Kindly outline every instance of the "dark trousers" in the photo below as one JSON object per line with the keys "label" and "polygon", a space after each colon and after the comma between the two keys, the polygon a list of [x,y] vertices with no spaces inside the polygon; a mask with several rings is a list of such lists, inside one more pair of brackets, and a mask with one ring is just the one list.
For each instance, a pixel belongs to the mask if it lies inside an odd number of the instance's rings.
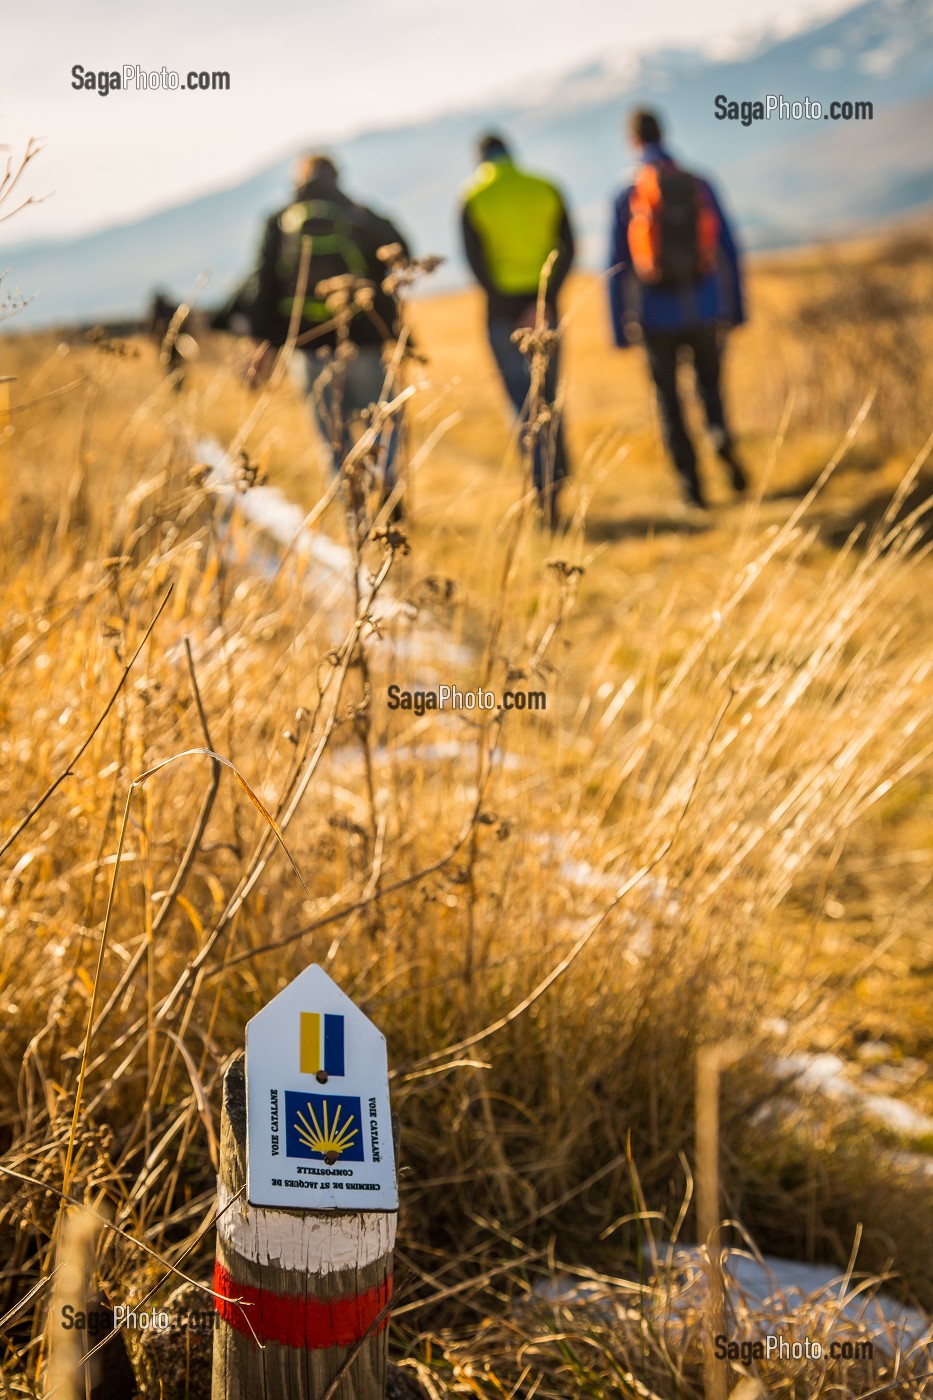
{"label": "dark trousers", "polygon": [[[510,338],[517,325],[512,319],[490,318],[488,322],[489,342],[506,391],[522,424],[527,421],[531,388],[531,372],[529,362]],[[562,424],[559,416],[555,415],[549,424],[542,427],[536,438],[533,460],[533,479],[535,487],[542,499],[553,497],[568,474],[568,469]],[[553,404],[557,394],[559,375],[559,357],[556,349],[545,374],[544,397],[548,404]]]}
{"label": "dark trousers", "polygon": [[725,419],[721,387],[721,353],[717,327],[708,324],[676,330],[642,332],[649,367],[656,389],[663,437],[666,446],[691,501],[702,502],[702,494],[698,478],[696,452],[686,427],[677,381],[677,366],[683,350],[689,350],[692,357],[697,390],[703,405],[716,452],[732,469],[734,474],[739,471]]}

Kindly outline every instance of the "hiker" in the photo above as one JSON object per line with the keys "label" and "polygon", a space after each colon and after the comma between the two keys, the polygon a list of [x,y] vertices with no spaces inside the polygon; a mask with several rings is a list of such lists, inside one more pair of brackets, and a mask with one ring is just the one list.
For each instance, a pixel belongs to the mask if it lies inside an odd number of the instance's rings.
{"label": "hiker", "polygon": [[[392,222],[350,199],[338,184],[338,170],[329,156],[313,154],[301,159],[293,202],[266,222],[258,263],[249,287],[236,292],[236,310],[247,314],[252,335],[266,346],[256,366],[260,378],[269,369],[275,350],[285,344],[292,328],[298,348],[292,363],[303,391],[309,396],[321,435],[329,449],[335,473],[354,444],[354,431],[371,405],[392,398],[394,390],[382,353],[398,334],[399,307],[394,297],[381,289],[390,269],[378,252],[395,244],[401,256],[409,254],[404,238]],[[379,467],[383,500],[394,491],[398,422],[394,416],[383,428]],[[310,239],[310,253],[301,306],[296,306],[304,239]],[[350,353],[333,354],[339,344],[348,342]]]}
{"label": "hiker", "polygon": [[[462,234],[467,260],[487,299],[487,329],[490,346],[507,393],[522,424],[528,421],[532,384],[530,363],[512,338],[517,330],[534,327],[541,272],[551,253],[556,252],[545,295],[547,325],[557,327],[557,298],[574,259],[574,239],[566,207],[560,192],[549,181],[518,169],[504,137],[492,133],[479,140],[479,165],[464,193],[461,212]],[[555,413],[536,435],[533,458],[533,479],[546,522],[554,526],[558,520],[558,501],[568,470],[561,416]],[[557,392],[559,364],[556,346],[547,367],[543,389],[546,404],[553,405]]]}
{"label": "hiker", "polygon": [[664,144],[660,119],[650,110],[636,110],[630,119],[629,134],[641,161],[634,183],[620,194],[614,205],[611,235],[609,290],[612,325],[616,347],[627,348],[635,335],[643,344],[656,390],[664,442],[682,482],[687,502],[704,510],[707,503],[698,477],[696,452],[686,427],[677,381],[678,361],[688,351],[715,450],[728,470],[735,492],[745,492],[748,482],[726,422],[721,385],[721,363],[725,331],[745,321],[739,249],[712,185],[676,164]]}

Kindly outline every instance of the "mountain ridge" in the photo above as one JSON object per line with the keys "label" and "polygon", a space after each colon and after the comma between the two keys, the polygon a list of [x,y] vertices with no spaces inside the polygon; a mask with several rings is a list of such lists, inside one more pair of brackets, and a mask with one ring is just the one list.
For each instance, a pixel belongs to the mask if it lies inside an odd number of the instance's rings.
{"label": "mountain ridge", "polygon": [[[933,0],[868,0],[852,10],[728,58],[666,48],[627,62],[616,53],[555,80],[545,101],[527,85],[496,101],[330,143],[351,192],[391,214],[421,252],[436,252],[450,259],[433,285],[439,290],[465,281],[456,228],[456,197],[470,170],[475,134],[486,127],[506,127],[524,164],[548,171],[565,190],[572,208],[584,267],[602,265],[612,193],[626,177],[620,128],[626,112],[637,102],[661,107],[668,121],[673,149],[691,166],[712,173],[750,248],[787,246],[862,230],[933,203],[933,163],[925,133],[933,128]],[[291,158],[284,156],[231,186],[94,233],[0,248],[0,269],[10,268],[5,287],[40,293],[14,323],[18,327],[137,314],[155,284],[165,284],[178,296],[190,296],[207,269],[212,275],[203,299],[216,304],[248,270],[256,251],[263,216],[288,199]],[[861,123],[776,121],[743,124],[716,120],[712,103],[719,92],[736,101],[760,99],[769,91],[794,99],[871,101],[875,120]]]}

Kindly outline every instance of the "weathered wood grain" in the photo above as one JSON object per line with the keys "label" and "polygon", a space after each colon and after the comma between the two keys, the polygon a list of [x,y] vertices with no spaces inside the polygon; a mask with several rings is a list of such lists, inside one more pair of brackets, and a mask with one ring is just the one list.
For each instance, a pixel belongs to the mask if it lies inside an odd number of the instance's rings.
{"label": "weathered wood grain", "polygon": [[387,1326],[396,1218],[394,1212],[316,1212],[256,1207],[246,1201],[246,1105],[244,1059],[239,1056],[225,1075],[221,1131],[215,1289],[230,1301],[217,1301],[218,1320],[214,1335],[212,1400],[324,1400],[386,1400]]}

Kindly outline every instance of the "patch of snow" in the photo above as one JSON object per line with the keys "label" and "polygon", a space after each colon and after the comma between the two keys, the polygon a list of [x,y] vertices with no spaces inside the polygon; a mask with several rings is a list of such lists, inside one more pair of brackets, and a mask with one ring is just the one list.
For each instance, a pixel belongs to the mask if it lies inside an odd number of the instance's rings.
{"label": "patch of snow", "polygon": [[[864,1325],[880,1336],[893,1327],[912,1343],[929,1336],[931,1324],[926,1315],[880,1292],[868,1297],[852,1289],[843,1293],[844,1273],[836,1267],[764,1256],[758,1259],[743,1250],[726,1251],[724,1266],[728,1287],[735,1290],[748,1304],[765,1309],[769,1315],[788,1314],[815,1302],[833,1314]],[[674,1268],[691,1264],[700,1272],[705,1283],[704,1253],[698,1248],[686,1248],[674,1254]]]}
{"label": "patch of snow", "polygon": [[[474,761],[477,755],[477,746],[475,742],[462,743],[455,740],[449,740],[400,747],[392,752],[392,757],[397,760],[407,761],[412,760],[435,762],[453,761],[467,757]],[[502,767],[506,771],[514,771],[522,767],[522,761],[518,755],[497,750],[493,756],[493,765]]]}
{"label": "patch of snow", "polygon": [[926,1064],[909,1056],[897,1062],[879,1063],[872,1063],[861,1076],[862,1085],[873,1091],[885,1091],[893,1086],[909,1088],[923,1080],[928,1072]]}
{"label": "patch of snow", "polygon": [[[373,750],[373,760],[376,767],[394,762],[444,763],[467,759],[475,762],[477,751],[476,743],[472,741],[462,743],[456,740],[448,740],[405,745],[392,749],[380,744]],[[328,749],[326,759],[333,767],[354,768],[362,765],[362,754],[357,745],[346,745],[335,749]],[[523,768],[522,760],[518,755],[497,750],[493,757],[493,766],[499,767],[504,771],[513,771]]]}
{"label": "patch of snow", "polygon": [[820,1093],[837,1102],[850,1103],[868,1116],[882,1123],[893,1131],[907,1136],[918,1137],[933,1134],[933,1119],[893,1096],[872,1091],[846,1078],[846,1064],[839,1056],[827,1053],[819,1054],[798,1053],[776,1058],[772,1065],[779,1076],[792,1078],[797,1086],[810,1093]]}
{"label": "patch of snow", "polygon": [[[615,1294],[617,1290],[610,1285],[586,1278],[577,1279],[571,1275],[558,1272],[536,1282],[532,1287],[530,1301],[561,1307],[573,1308],[594,1306],[595,1312],[603,1312],[599,1305]],[[634,1315],[634,1309],[626,1309],[627,1314]]]}
{"label": "patch of snow", "polygon": [[285,550],[294,550],[299,557],[318,565],[323,577],[345,583],[348,589],[352,581],[353,559],[349,549],[323,534],[304,529],[304,513],[276,487],[258,485],[241,492],[237,490],[235,469],[228,455],[219,443],[212,439],[200,439],[193,448],[198,460],[210,468],[209,486],[232,508],[236,508],[247,521]]}
{"label": "patch of snow", "polygon": [[622,882],[621,877],[597,869],[586,860],[566,858],[557,866],[557,874],[569,883],[582,888],[610,891],[615,891]]}
{"label": "patch of snow", "polygon": [[[732,1305],[741,1304],[756,1316],[748,1320],[762,1333],[770,1329],[778,1318],[792,1319],[797,1312],[822,1312],[824,1326],[838,1317],[861,1326],[878,1339],[910,1345],[930,1340],[933,1333],[929,1317],[885,1294],[858,1292],[858,1283],[852,1280],[843,1292],[844,1274],[836,1267],[764,1256],[757,1258],[742,1250],[724,1251],[724,1277]],[[652,1301],[660,1302],[672,1319],[703,1306],[709,1289],[705,1252],[697,1247],[681,1246],[671,1251],[659,1245],[657,1251],[675,1275],[675,1286],[666,1287],[663,1274],[650,1289]],[[637,1284],[634,1295],[593,1280],[558,1272],[534,1285],[532,1299],[562,1307],[597,1306],[615,1296],[637,1302]]]}
{"label": "patch of snow", "polygon": [[927,1177],[933,1180],[933,1157],[917,1152],[902,1151],[895,1154],[893,1160],[895,1165],[912,1174]]}
{"label": "patch of snow", "polygon": [[888,1059],[892,1052],[891,1047],[886,1041],[870,1041],[862,1043],[858,1048],[857,1053],[859,1059],[868,1062],[875,1062]]}
{"label": "patch of snow", "polygon": [[[352,602],[353,557],[349,548],[323,533],[305,528],[306,515],[275,486],[260,485],[237,491],[235,470],[228,454],[215,439],[202,438],[192,447],[196,458],[210,469],[209,487],[259,533],[285,553],[290,554],[307,570],[305,585],[325,594],[320,600],[323,612]],[[407,636],[391,633],[391,651],[398,659],[442,661],[449,666],[466,665],[472,658],[472,652],[435,626],[413,628],[418,611],[395,601],[389,588],[382,588],[375,617],[386,628],[389,622],[405,624],[410,629]],[[265,577],[276,577],[283,561],[279,554],[259,553],[250,560]],[[369,585],[366,569],[360,568],[360,589],[365,593]]]}
{"label": "patch of snow", "polygon": [[414,662],[421,666],[430,665],[432,674],[414,683],[406,681],[405,689],[434,688],[438,683],[449,681],[449,672],[436,670],[437,663],[442,662],[446,665],[468,665],[474,658],[474,652],[467,646],[454,640],[450,635],[431,627],[423,631],[411,630],[406,637],[387,632],[386,641],[396,659]]}

